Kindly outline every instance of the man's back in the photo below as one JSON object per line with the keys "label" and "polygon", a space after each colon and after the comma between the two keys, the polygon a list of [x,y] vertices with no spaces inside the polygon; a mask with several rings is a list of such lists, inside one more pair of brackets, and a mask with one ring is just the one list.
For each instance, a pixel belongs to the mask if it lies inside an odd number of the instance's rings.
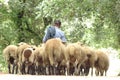
{"label": "man's back", "polygon": [[54,37],[55,38],[59,38],[63,41],[61,42],[66,42],[67,40],[66,39],[63,31],[56,27],[55,26],[56,33]]}
{"label": "man's back", "polygon": [[54,38],[56,31],[54,26],[51,26],[47,28],[47,31],[43,39],[43,42],[45,42],[49,39]]}
{"label": "man's back", "polygon": [[60,20],[56,20],[55,19],[54,24],[53,26],[48,28],[46,33],[45,34],[44,38],[43,39],[44,44],[48,39],[55,38],[59,38],[63,41],[62,42],[66,43],[64,42],[68,42],[67,41],[65,37],[64,32],[60,30],[61,25],[61,21]]}

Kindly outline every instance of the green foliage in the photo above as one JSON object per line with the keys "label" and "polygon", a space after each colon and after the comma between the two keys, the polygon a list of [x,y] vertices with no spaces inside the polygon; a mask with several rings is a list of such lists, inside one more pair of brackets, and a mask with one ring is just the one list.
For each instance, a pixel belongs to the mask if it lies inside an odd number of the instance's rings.
{"label": "green foliage", "polygon": [[[46,27],[46,22],[51,21],[48,19],[52,18],[53,20],[57,18],[61,19],[62,23],[62,28],[65,32],[69,43],[69,41],[71,42],[82,41],[90,45],[95,46],[98,44],[97,47],[101,47],[102,46],[106,47],[110,46],[118,48],[119,46],[120,45],[116,45],[119,41],[120,40],[118,37],[120,32],[119,31],[119,18],[120,20],[119,11],[119,5],[120,1],[118,0],[110,0],[112,1],[106,0],[35,0],[37,1],[32,0],[26,1],[28,0],[9,0],[8,6],[2,3],[0,11],[1,20],[0,18],[1,23],[1,30],[4,30],[1,33],[2,36],[1,41],[7,42],[3,44],[7,44],[16,43],[22,41],[23,41],[35,44],[39,44],[42,40],[43,34],[44,36],[44,31]],[[113,44],[115,40],[118,40],[114,43],[116,44]],[[47,21],[45,19],[46,17]],[[8,28],[3,28],[6,27]],[[7,34],[6,32],[7,30]]]}
{"label": "green foliage", "polygon": [[0,60],[1,58],[0,63],[0,73],[2,71],[3,72],[7,72],[7,66],[5,61],[2,55],[0,53]]}

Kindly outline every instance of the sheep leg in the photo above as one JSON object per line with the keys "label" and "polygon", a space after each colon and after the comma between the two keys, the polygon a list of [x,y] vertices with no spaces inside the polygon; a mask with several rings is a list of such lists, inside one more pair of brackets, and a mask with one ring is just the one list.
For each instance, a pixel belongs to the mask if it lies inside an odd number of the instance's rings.
{"label": "sheep leg", "polygon": [[65,70],[66,66],[61,66],[59,69],[59,74],[61,75],[65,75]]}
{"label": "sheep leg", "polygon": [[37,67],[37,71],[36,69],[38,75],[40,75],[40,65],[38,65]]}
{"label": "sheep leg", "polygon": [[60,75],[60,70],[61,72],[62,68],[59,64],[56,71],[56,75]]}
{"label": "sheep leg", "polygon": [[33,75],[35,75],[35,64],[33,63],[31,68],[32,74]]}
{"label": "sheep leg", "polygon": [[34,65],[33,64],[28,66],[27,74],[35,75],[34,71],[35,69],[34,70]]}
{"label": "sheep leg", "polygon": [[49,71],[49,75],[51,75],[51,66],[49,66],[48,73]]}
{"label": "sheep leg", "polygon": [[10,74],[11,74],[11,68],[9,63],[8,65],[8,69]]}
{"label": "sheep leg", "polygon": [[106,75],[107,71],[105,69],[105,76],[107,76],[107,73]]}
{"label": "sheep leg", "polygon": [[58,66],[53,66],[54,72],[53,70],[53,75],[57,75],[57,70],[58,72],[57,67]]}
{"label": "sheep leg", "polygon": [[27,74],[35,75],[35,68],[34,64],[30,64],[28,65]]}
{"label": "sheep leg", "polygon": [[103,76],[104,70],[100,70],[100,76]]}
{"label": "sheep leg", "polygon": [[60,75],[61,66],[59,64],[56,71],[56,75]]}
{"label": "sheep leg", "polygon": [[78,70],[76,66],[74,69],[74,73],[72,74],[77,75],[78,75],[78,71],[76,70]]}
{"label": "sheep leg", "polygon": [[49,75],[52,75],[52,70],[53,72],[52,67],[53,66],[49,66],[48,69]]}
{"label": "sheep leg", "polygon": [[38,69],[39,73],[39,75],[42,75],[44,71],[42,70],[42,66],[39,65]]}
{"label": "sheep leg", "polygon": [[95,71],[96,76],[99,76],[99,72],[97,68]]}
{"label": "sheep leg", "polygon": [[28,66],[27,70],[27,74],[31,74],[30,71],[30,67],[32,66]]}
{"label": "sheep leg", "polygon": [[23,62],[21,68],[21,70],[22,74],[26,74],[25,67],[25,62]]}
{"label": "sheep leg", "polygon": [[53,75],[55,70],[54,67],[55,66],[49,66],[49,75]]}
{"label": "sheep leg", "polygon": [[13,63],[12,74],[14,74],[14,72],[16,65],[14,64]]}
{"label": "sheep leg", "polygon": [[44,74],[44,71],[42,66],[40,64],[38,67],[38,74],[40,75]]}
{"label": "sheep leg", "polygon": [[93,68],[92,66],[91,72],[91,76],[93,76]]}
{"label": "sheep leg", "polygon": [[81,64],[74,63],[74,72],[75,70],[74,74],[76,75],[79,75],[80,65]]}
{"label": "sheep leg", "polygon": [[54,66],[52,65],[50,66],[49,67],[49,71],[50,75],[53,75],[54,73]]}
{"label": "sheep leg", "polygon": [[85,67],[83,65],[82,67],[81,65],[80,70],[79,72],[81,76],[83,76],[85,72],[83,71],[85,71]]}
{"label": "sheep leg", "polygon": [[74,67],[70,67],[69,70],[69,75],[73,75],[73,72],[74,74],[75,68]]}
{"label": "sheep leg", "polygon": [[16,65],[16,71],[15,71],[17,75],[18,71],[18,65]]}
{"label": "sheep leg", "polygon": [[89,72],[89,69],[91,68],[85,68],[84,71],[84,75],[87,76],[88,76]]}
{"label": "sheep leg", "polygon": [[46,67],[41,66],[41,73],[42,75],[46,75]]}
{"label": "sheep leg", "polygon": [[67,75],[70,75],[70,63],[71,62],[67,61],[66,66]]}
{"label": "sheep leg", "polygon": [[46,67],[43,67],[43,75],[47,75],[46,71]]}
{"label": "sheep leg", "polygon": [[[14,63],[13,62],[12,74],[14,74],[14,70],[16,75],[18,71],[18,65]],[[15,68],[16,68],[16,69],[15,70]]]}
{"label": "sheep leg", "polygon": [[45,72],[48,76],[50,73],[49,66],[46,66],[45,70],[46,69],[45,71],[47,72]]}
{"label": "sheep leg", "polygon": [[66,71],[66,66],[64,66],[64,74],[62,75],[65,75]]}

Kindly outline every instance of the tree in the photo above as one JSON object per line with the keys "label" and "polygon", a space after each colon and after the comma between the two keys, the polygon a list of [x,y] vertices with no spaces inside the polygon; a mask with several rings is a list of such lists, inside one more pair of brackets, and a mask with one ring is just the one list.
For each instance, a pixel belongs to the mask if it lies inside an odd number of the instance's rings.
{"label": "tree", "polygon": [[[118,0],[110,0],[112,1],[106,0],[28,0],[9,0],[9,2],[7,6],[6,5],[2,5],[1,12],[2,20],[0,20],[2,24],[2,28],[1,28],[6,34],[7,29],[4,29],[3,24],[10,27],[9,28],[11,29],[12,33],[15,32],[15,35],[11,34],[14,36],[9,39],[7,39],[8,36],[9,38],[9,35],[6,36],[6,40],[5,41],[9,42],[9,45],[11,43],[12,39],[14,39],[14,43],[17,43],[22,41],[35,44],[39,44],[42,40],[44,34],[44,30],[45,30],[47,25],[51,24],[54,19],[59,18],[62,22],[62,29],[65,31],[68,42],[72,42],[81,41],[91,46],[100,47],[102,46],[107,47],[112,45],[112,47],[118,48],[120,44],[120,40],[118,36],[120,36],[119,22],[120,17],[119,12],[119,7],[120,1]],[[5,39],[4,35],[1,31],[2,38],[3,37],[1,40]],[[7,24],[5,24],[3,23],[7,22]],[[15,36],[15,40],[13,37]],[[117,40],[116,41],[116,42],[113,41]],[[10,40],[11,38],[11,42]]]}

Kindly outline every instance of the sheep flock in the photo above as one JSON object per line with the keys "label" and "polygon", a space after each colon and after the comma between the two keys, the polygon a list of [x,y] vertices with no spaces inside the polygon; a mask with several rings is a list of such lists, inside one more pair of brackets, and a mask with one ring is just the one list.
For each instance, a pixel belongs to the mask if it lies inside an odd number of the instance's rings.
{"label": "sheep flock", "polygon": [[[68,75],[73,76],[75,75],[86,76],[90,73],[91,77],[95,73],[96,76],[107,76],[107,72],[109,68],[109,58],[108,53],[104,52],[104,51],[92,48],[89,46],[82,44],[80,43],[82,42],[69,43],[63,44],[61,40],[58,38],[51,38],[53,39],[49,39],[46,43],[42,43],[36,46],[37,45],[33,45],[23,42],[18,43],[18,45],[10,45],[6,46],[3,50],[3,56],[8,66],[8,73],[13,74],[19,74],[26,75],[24,74],[37,75]],[[94,68],[95,70],[95,71],[93,70]]]}

